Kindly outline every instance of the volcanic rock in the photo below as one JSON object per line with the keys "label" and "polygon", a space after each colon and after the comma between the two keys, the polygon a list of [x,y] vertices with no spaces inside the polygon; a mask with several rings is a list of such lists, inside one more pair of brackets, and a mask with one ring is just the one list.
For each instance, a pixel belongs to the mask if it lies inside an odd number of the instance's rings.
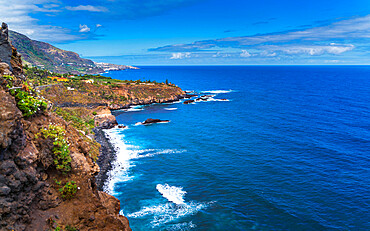
{"label": "volcanic rock", "polygon": [[189,104],[194,102],[194,100],[187,100],[182,103],[184,104]]}
{"label": "volcanic rock", "polygon": [[145,124],[150,124],[164,122],[169,122],[169,120],[167,120],[153,119],[150,118],[146,120],[141,124],[147,125]]}

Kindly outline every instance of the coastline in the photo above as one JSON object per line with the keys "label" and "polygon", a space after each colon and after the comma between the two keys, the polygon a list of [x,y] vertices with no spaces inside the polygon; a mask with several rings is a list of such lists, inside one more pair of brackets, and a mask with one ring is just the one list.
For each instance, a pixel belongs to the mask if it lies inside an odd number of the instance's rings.
{"label": "coastline", "polygon": [[[101,127],[95,127],[93,130],[94,134],[95,132],[94,139],[101,145],[99,159],[98,157],[97,163],[100,168],[99,173],[95,177],[95,182],[97,186],[98,190],[103,191],[104,186],[107,182],[108,178],[108,174],[112,169],[112,164],[117,156],[117,152],[114,147],[110,140],[106,135],[103,129],[112,129],[115,125],[109,122],[109,126],[105,128]],[[128,104],[123,107],[117,108],[109,108],[111,112],[118,110],[127,109],[132,106],[145,105],[149,105],[157,103],[168,103],[180,101],[182,99],[186,98],[187,94],[182,95],[178,95],[169,99],[159,100],[153,99],[155,100],[140,100],[136,102]],[[113,114],[111,115],[116,117]]]}
{"label": "coastline", "polygon": [[179,101],[187,97],[187,96],[186,92],[185,94],[177,95],[170,98],[161,99],[157,99],[155,98],[142,100],[136,99],[131,101],[131,102],[124,105],[110,105],[109,108],[112,111],[120,110],[124,109],[128,109],[132,106],[147,105],[149,105],[157,103],[170,103]]}
{"label": "coastline", "polygon": [[95,139],[101,146],[100,154],[97,163],[99,165],[100,169],[99,173],[95,176],[95,182],[97,186],[99,191],[103,191],[104,184],[107,182],[108,177],[108,173],[112,168],[112,163],[116,157],[117,153],[113,145],[110,141],[109,138],[106,137],[105,133],[102,128],[98,127],[99,128],[94,128],[93,131],[95,134]]}

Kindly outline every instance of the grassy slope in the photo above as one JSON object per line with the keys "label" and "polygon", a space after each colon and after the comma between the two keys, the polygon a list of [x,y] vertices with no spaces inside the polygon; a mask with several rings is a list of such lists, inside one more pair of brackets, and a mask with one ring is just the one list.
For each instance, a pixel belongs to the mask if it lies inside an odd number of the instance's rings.
{"label": "grassy slope", "polygon": [[[73,52],[69,51],[62,50],[44,42],[35,41],[30,39],[26,36],[16,32],[10,30],[10,38],[13,44],[18,50],[25,62],[33,66],[44,65],[44,68],[50,70],[54,72],[64,73],[68,73],[68,72],[77,74],[82,73],[101,73],[102,69],[96,67],[93,61],[86,59],[80,58],[78,54]],[[73,63],[73,65],[67,65],[67,63]],[[93,68],[90,71],[89,68]]]}

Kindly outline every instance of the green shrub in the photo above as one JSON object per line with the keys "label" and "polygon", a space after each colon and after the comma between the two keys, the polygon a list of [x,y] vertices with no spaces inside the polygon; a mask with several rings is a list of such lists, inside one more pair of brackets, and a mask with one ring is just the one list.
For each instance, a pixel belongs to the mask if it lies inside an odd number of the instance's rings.
{"label": "green shrub", "polygon": [[3,75],[2,78],[4,79],[2,84],[6,85],[6,86],[8,89],[12,87],[13,87],[13,85],[14,77],[9,75]]}
{"label": "green shrub", "polygon": [[95,116],[96,114],[97,116],[97,112],[95,110],[92,114]]}
{"label": "green shrub", "polygon": [[57,185],[61,185],[61,181],[59,181],[56,179],[54,179],[54,180]]}
{"label": "green shrub", "polygon": [[65,138],[65,129],[60,126],[50,125],[48,129],[45,128],[41,130],[41,133],[46,139],[49,138],[53,140],[53,146],[54,144],[53,150],[52,150],[55,156],[54,155],[54,160],[53,160],[57,170],[59,170],[63,172],[61,173],[66,173],[70,171],[71,169],[71,160],[69,146],[66,139]]}
{"label": "green shrub", "polygon": [[90,113],[84,110],[76,109],[56,108],[55,107],[55,112],[59,115],[63,117],[63,119],[67,121],[72,122],[71,125],[77,129],[80,130],[84,131],[86,133],[91,133],[93,128],[94,128],[94,123],[91,123],[91,119],[92,121],[93,119]]}
{"label": "green shrub", "polygon": [[35,114],[36,112],[45,110],[47,107],[47,103],[41,100],[39,100],[30,94],[29,92],[18,89],[14,90],[16,91],[11,91],[11,94],[14,95],[17,103],[17,107],[22,111],[23,115],[23,116],[27,118]]}
{"label": "green shrub", "polygon": [[68,182],[63,187],[59,189],[60,194],[61,192],[61,197],[66,200],[72,199],[77,192],[77,187],[76,182],[72,181]]}
{"label": "green shrub", "polygon": [[78,230],[74,227],[69,225],[68,224],[65,228],[66,231],[76,231]]}

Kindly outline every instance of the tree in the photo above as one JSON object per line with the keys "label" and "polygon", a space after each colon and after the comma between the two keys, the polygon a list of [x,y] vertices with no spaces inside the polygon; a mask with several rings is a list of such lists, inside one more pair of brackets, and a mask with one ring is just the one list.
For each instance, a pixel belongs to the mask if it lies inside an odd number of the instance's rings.
{"label": "tree", "polygon": [[167,78],[165,83],[166,83],[167,86],[168,84],[168,80]]}

